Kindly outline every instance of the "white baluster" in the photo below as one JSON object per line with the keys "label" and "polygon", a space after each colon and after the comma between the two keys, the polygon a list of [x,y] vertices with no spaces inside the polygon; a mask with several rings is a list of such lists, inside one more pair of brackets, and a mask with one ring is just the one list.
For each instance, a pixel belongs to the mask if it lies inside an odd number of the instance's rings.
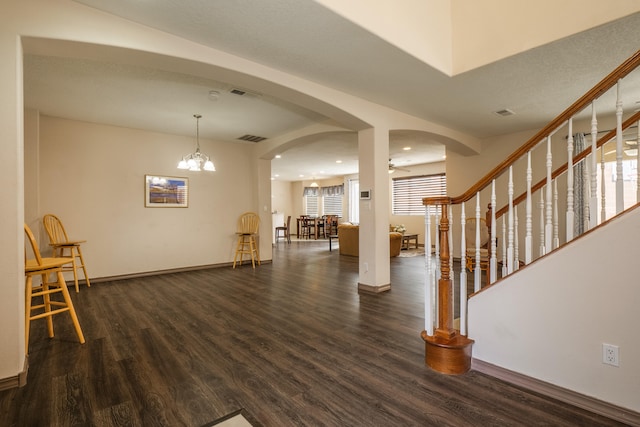
{"label": "white baluster", "polygon": [[573,161],[574,143],[572,125],[572,118],[570,118],[568,124],[567,150],[568,156],[567,183],[567,201],[566,224],[565,228],[566,230],[566,242],[573,240],[574,230],[574,182]]}
{"label": "white baluster", "polygon": [[507,219],[505,215],[503,215],[502,218],[502,277],[508,276],[507,275],[507,253],[506,232],[506,223]]}
{"label": "white baluster", "polygon": [[551,141],[551,136],[547,136],[547,145],[546,166],[547,170],[546,189],[545,231],[545,253],[552,251],[552,236],[553,232],[552,213],[552,164]]}
{"label": "white baluster", "polygon": [[461,203],[461,261],[460,284],[460,334],[467,336],[467,318],[466,314],[467,310],[467,283],[466,260],[466,224],[465,203]]}
{"label": "white baluster", "polygon": [[637,182],[637,194],[636,203],[640,203],[640,146],[640,120],[637,125],[638,135],[637,133],[636,146],[636,166],[637,174],[636,178]]}
{"label": "white baluster", "polygon": [[558,221],[559,223],[558,204],[558,198],[557,179],[553,181],[554,183],[554,199],[553,210],[554,208],[553,215],[553,248],[555,249],[559,247],[559,228]]}
{"label": "white baluster", "polygon": [[545,243],[545,231],[544,208],[544,193],[542,189],[540,191],[540,200],[539,204],[540,220],[540,241],[539,256],[541,257],[546,254]]}
{"label": "white baluster", "polygon": [[[440,214],[437,209],[442,209],[442,205],[436,208],[436,212],[435,219],[436,223],[436,227],[435,249],[435,261],[436,265],[435,276],[435,283],[438,283],[441,277],[441,273],[440,264],[441,263],[440,256]],[[437,298],[437,294],[438,286],[435,286],[436,292],[436,296]],[[436,302],[438,301],[436,298]]]}
{"label": "white baluster", "polygon": [[519,270],[519,247],[518,218],[518,207],[517,204],[514,208],[514,271]]}
{"label": "white baluster", "polygon": [[606,210],[606,186],[604,176],[605,178],[605,148],[604,144],[601,148],[601,160],[600,164],[601,168],[601,217],[600,221],[603,222],[607,219]]}
{"label": "white baluster", "polygon": [[508,196],[508,236],[507,259],[507,271],[510,275],[514,270],[513,264],[514,250],[514,231],[513,202],[513,196],[514,190],[513,177],[512,166],[510,166],[509,169]]}
{"label": "white baluster", "polygon": [[481,261],[480,232],[480,216],[481,212],[480,203],[480,192],[477,192],[476,198],[475,221],[475,257],[474,280],[474,291],[477,292],[481,289],[481,267],[480,269]]}
{"label": "white baluster", "polygon": [[622,123],[622,113],[623,115],[622,100],[620,94],[621,81],[619,79],[617,85],[616,120],[617,123],[616,128],[616,214],[621,213],[624,209],[624,191],[623,168],[622,162],[623,158],[623,146]]}
{"label": "white baluster", "polygon": [[490,272],[490,283],[494,283],[497,279],[497,252],[496,229],[497,228],[496,221],[496,201],[495,182],[495,178],[492,182],[491,205],[491,235],[490,237],[491,241]]}
{"label": "white baluster", "polygon": [[425,270],[426,268],[424,291],[425,323],[425,330],[428,336],[433,336],[434,332],[434,309],[433,288],[435,287],[435,283],[433,280],[433,269],[431,251],[430,251],[432,239],[431,230],[431,206],[427,205],[425,215]]}
{"label": "white baluster", "polygon": [[530,150],[527,154],[527,166],[526,179],[527,183],[526,204],[526,221],[525,228],[526,226],[525,237],[525,263],[527,264],[531,263],[532,259],[532,214],[532,196],[531,191],[532,179],[531,156]]}
{"label": "white baluster", "polygon": [[[582,191],[583,195],[589,194],[590,190],[590,180],[589,178],[591,174],[590,170],[591,166],[591,153],[583,161],[584,166],[583,169],[583,187]],[[589,199],[589,203],[582,203],[583,211],[583,232],[584,232],[590,229],[591,220],[591,216],[593,216],[597,219],[597,202],[595,209],[596,209],[593,215],[589,214],[591,213],[590,206],[591,201]],[[597,196],[595,200],[597,201]]]}
{"label": "white baluster", "polygon": [[[598,130],[595,106],[595,102],[592,102],[591,138],[591,155],[590,157],[591,163],[590,192],[590,197],[588,206],[589,208],[588,215],[584,215],[585,223],[588,219],[588,227],[583,228],[585,231],[593,228],[598,225],[597,194],[597,140]],[[604,147],[600,150],[604,153]],[[604,192],[602,194],[604,198]]]}

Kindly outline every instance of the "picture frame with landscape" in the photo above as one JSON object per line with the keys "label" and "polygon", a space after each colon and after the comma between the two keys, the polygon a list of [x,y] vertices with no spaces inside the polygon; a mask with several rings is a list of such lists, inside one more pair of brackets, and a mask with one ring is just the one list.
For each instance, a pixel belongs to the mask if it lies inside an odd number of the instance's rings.
{"label": "picture frame with landscape", "polygon": [[188,178],[184,177],[177,177],[154,175],[145,175],[145,207],[160,207],[164,208],[171,207],[188,207]]}

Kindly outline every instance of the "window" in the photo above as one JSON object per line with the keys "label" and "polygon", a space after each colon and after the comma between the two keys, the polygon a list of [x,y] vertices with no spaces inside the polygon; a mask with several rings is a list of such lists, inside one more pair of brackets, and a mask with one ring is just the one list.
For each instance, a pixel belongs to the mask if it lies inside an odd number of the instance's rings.
{"label": "window", "polygon": [[318,216],[318,203],[319,191],[318,187],[305,187],[303,192],[305,203],[305,214],[312,216]]}
{"label": "window", "polygon": [[306,196],[305,199],[306,208],[305,209],[306,215],[309,215],[313,217],[318,216],[318,196]]}
{"label": "window", "polygon": [[446,174],[440,174],[408,177],[394,178],[392,185],[392,213],[395,215],[425,215],[425,208],[422,201],[424,197],[441,196],[446,195]]}
{"label": "window", "polygon": [[333,215],[342,216],[342,205],[343,195],[334,195],[330,196],[326,195],[323,198],[323,211],[324,215]]}

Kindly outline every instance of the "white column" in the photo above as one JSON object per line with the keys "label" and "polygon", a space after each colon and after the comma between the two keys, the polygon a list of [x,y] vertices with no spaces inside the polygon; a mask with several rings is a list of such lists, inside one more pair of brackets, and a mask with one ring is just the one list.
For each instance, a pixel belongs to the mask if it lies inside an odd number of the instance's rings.
{"label": "white column", "polygon": [[389,232],[389,214],[390,206],[388,166],[389,150],[389,130],[385,127],[376,127],[363,130],[358,132],[359,150],[359,170],[360,190],[370,190],[370,199],[360,201],[359,261],[359,289],[372,292],[382,292],[390,289]]}
{"label": "white column", "polygon": [[[4,94],[0,98],[0,179],[4,185],[0,186],[0,218],[0,239],[3,243],[0,247],[0,271],[2,275],[0,282],[0,332],[0,379],[14,377],[23,371],[25,360],[25,319],[24,242],[25,236],[24,231],[25,215],[24,160],[23,153],[24,147],[22,59],[22,50],[19,38],[9,25],[0,25],[0,93]],[[37,187],[29,190],[37,191]]]}
{"label": "white column", "polygon": [[273,247],[272,242],[274,229],[271,205],[272,201],[271,192],[271,160],[259,159],[253,159],[256,165],[253,185],[256,190],[254,194],[257,194],[257,198],[258,214],[260,218],[260,226],[259,233],[261,238],[259,240],[259,254],[262,261],[272,259],[273,252]]}

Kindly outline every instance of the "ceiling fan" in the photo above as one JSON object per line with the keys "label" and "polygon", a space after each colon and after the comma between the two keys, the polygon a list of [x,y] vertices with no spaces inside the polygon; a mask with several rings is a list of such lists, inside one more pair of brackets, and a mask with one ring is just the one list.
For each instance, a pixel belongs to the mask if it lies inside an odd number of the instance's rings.
{"label": "ceiling fan", "polygon": [[412,172],[408,169],[404,168],[395,166],[392,162],[392,159],[389,159],[388,169],[389,173],[390,174],[397,170],[399,171],[410,172]]}

